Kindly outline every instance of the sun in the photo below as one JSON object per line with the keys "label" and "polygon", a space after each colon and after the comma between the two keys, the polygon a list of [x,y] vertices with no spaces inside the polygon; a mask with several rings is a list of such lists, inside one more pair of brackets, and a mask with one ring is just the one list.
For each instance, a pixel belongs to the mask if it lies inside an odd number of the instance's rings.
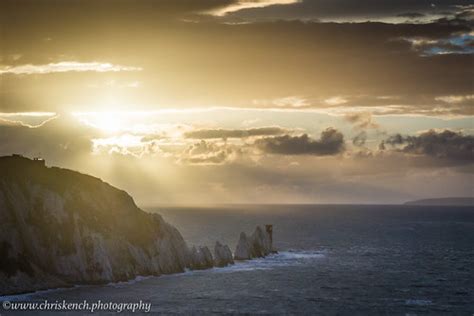
{"label": "sun", "polygon": [[113,111],[106,111],[102,112],[73,113],[74,116],[78,118],[80,122],[87,125],[98,129],[105,132],[111,133],[115,133],[125,129],[127,126],[127,116],[122,113]]}
{"label": "sun", "polygon": [[116,132],[123,128],[125,122],[124,122],[122,117],[116,113],[110,112],[106,112],[108,113],[100,113],[95,116],[95,117],[91,119],[93,120],[92,125],[104,131],[109,132]]}

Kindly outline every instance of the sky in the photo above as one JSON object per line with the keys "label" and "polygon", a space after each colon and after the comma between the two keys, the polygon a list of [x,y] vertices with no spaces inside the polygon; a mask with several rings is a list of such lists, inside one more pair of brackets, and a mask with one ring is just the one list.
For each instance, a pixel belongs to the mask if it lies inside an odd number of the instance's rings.
{"label": "sky", "polygon": [[398,203],[421,198],[474,196],[474,137],[473,104],[474,5],[468,1],[346,0],[1,0],[0,5],[0,155],[20,154],[30,157],[43,157],[49,166],[60,166],[96,176],[130,193],[139,205],[173,204],[194,205],[230,203]]}

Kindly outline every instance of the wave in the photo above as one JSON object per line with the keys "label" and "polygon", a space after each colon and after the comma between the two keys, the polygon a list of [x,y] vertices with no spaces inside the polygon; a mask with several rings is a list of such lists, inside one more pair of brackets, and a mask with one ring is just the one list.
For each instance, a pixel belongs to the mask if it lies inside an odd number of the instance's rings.
{"label": "wave", "polygon": [[323,251],[308,251],[288,250],[262,258],[258,258],[244,261],[236,261],[234,265],[230,265],[226,267],[217,267],[206,270],[189,270],[184,274],[206,273],[210,272],[217,273],[229,273],[260,270],[270,270],[277,267],[301,265],[302,264],[306,264],[310,261],[317,259],[324,258],[326,253]]}
{"label": "wave", "polygon": [[432,305],[432,301],[423,299],[409,299],[405,301],[405,305],[410,305],[423,306]]}

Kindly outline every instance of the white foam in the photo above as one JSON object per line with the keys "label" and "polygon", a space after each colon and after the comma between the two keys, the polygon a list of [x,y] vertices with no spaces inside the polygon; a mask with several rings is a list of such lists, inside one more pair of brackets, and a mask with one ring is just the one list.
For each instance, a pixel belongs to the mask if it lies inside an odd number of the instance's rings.
{"label": "white foam", "polygon": [[432,305],[432,301],[423,299],[409,299],[405,301],[406,306],[407,305],[411,305],[422,306]]}
{"label": "white foam", "polygon": [[321,258],[325,257],[325,252],[321,251],[293,251],[291,250],[286,252],[282,252],[276,255],[277,257],[278,255],[282,258],[286,260],[299,259],[306,259]]}
{"label": "white foam", "polygon": [[244,261],[238,261],[233,265],[221,268],[217,268],[211,269],[211,271],[224,273],[229,272],[256,271],[254,270],[269,270],[276,267],[302,265],[312,260],[325,257],[325,254],[321,251],[285,251],[270,255],[264,258],[260,258]]}
{"label": "white foam", "polygon": [[270,270],[277,267],[288,266],[294,266],[309,263],[307,262],[325,257],[325,251],[305,251],[289,250],[270,255],[263,258],[257,258],[249,260],[240,261],[236,261],[235,264],[224,267],[215,267],[210,269],[198,270],[191,270],[187,269],[184,273],[161,276],[159,277],[190,276],[195,274],[210,273],[228,273],[263,270]]}

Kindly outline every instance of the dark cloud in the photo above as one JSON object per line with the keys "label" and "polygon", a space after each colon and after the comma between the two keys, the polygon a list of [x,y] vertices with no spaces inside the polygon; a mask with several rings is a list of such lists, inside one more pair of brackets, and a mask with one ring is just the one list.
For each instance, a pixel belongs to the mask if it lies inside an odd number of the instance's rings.
{"label": "dark cloud", "polygon": [[157,17],[176,16],[181,17],[185,14],[196,13],[227,6],[237,2],[237,0],[132,0],[70,0],[66,1],[46,0],[37,1],[35,0],[2,0],[0,7],[3,9],[2,17],[12,19],[19,16],[29,16],[37,19],[55,16],[56,20],[79,19],[84,19],[87,15],[93,20],[100,17],[107,20],[105,22],[118,18],[140,18]]}
{"label": "dark cloud", "polygon": [[231,138],[243,138],[257,136],[267,136],[283,134],[288,132],[289,130],[278,127],[259,127],[261,128],[239,129],[204,129],[187,132],[183,135],[187,138],[198,139],[216,139],[220,138],[224,139]]}
{"label": "dark cloud", "polygon": [[465,162],[474,162],[474,136],[470,135],[466,135],[461,132],[457,132],[449,130],[439,131],[431,130],[416,136],[405,136],[398,134],[392,136],[386,139],[382,148],[386,148],[387,144],[397,148],[401,152],[409,154],[422,155],[438,158],[442,158]]}
{"label": "dark cloud", "polygon": [[344,151],[344,137],[342,133],[333,128],[328,128],[322,132],[319,140],[313,139],[306,134],[299,136],[286,135],[274,137],[270,137],[259,139],[255,142],[256,147],[267,153],[285,155],[314,155],[319,156],[334,155]]}
{"label": "dark cloud", "polygon": [[474,8],[471,3],[471,6],[469,7],[460,7],[464,9],[457,13],[456,16],[457,19],[468,20],[474,20]]}
{"label": "dark cloud", "polygon": [[[420,99],[432,100],[439,95],[466,95],[472,93],[472,56],[456,54],[423,56],[425,50],[415,50],[406,38],[446,39],[472,30],[466,22],[446,21],[423,24],[345,23],[305,23],[298,21],[280,21],[230,25],[214,20],[197,23],[184,22],[182,17],[191,12],[211,9],[223,4],[218,1],[116,1],[112,6],[110,1],[0,1],[0,20],[2,31],[2,63],[9,65],[42,64],[67,60],[86,62],[98,61],[143,68],[141,72],[53,74],[38,76],[4,75],[0,89],[0,111],[55,111],[69,106],[74,111],[92,111],[106,103],[111,95],[125,105],[139,105],[140,109],[163,107],[188,107],[215,104],[226,106],[251,107],[253,100],[271,100],[297,95],[310,100],[322,100],[338,95],[371,96],[370,105],[377,106],[388,102],[375,96],[400,96],[393,104],[408,106],[399,109],[399,113],[416,113],[422,106],[424,111],[434,107],[434,103],[421,103]],[[324,12],[338,14],[355,10],[372,10],[368,4],[340,1],[336,4],[318,1]],[[140,81],[142,85],[135,89],[104,88],[95,90],[87,87],[92,83],[103,82],[112,79],[122,82]],[[403,1],[394,12],[424,12]],[[395,2],[381,4],[373,2],[374,12],[397,7]],[[467,113],[467,105],[455,108],[441,104],[441,108],[458,113]],[[345,106],[365,105],[364,98],[349,101]],[[322,107],[324,102],[308,102],[311,107]],[[291,11],[295,6],[277,6]],[[174,11],[171,19],[162,16]],[[304,6],[319,6],[305,2]],[[273,10],[277,8],[269,7],[264,10]],[[419,6],[431,7],[425,3]]]}
{"label": "dark cloud", "polygon": [[262,8],[243,10],[232,14],[232,16],[244,19],[281,19],[332,20],[340,21],[367,20],[379,20],[383,18],[392,17],[407,13],[411,14],[415,12],[419,14],[430,15],[435,15],[454,10],[460,11],[459,6],[467,6],[471,4],[471,1],[465,0],[443,0],[434,2],[428,1],[396,0],[358,0],[360,1],[346,0],[318,1],[311,0],[303,0],[295,4],[284,6],[274,6],[266,8]]}

